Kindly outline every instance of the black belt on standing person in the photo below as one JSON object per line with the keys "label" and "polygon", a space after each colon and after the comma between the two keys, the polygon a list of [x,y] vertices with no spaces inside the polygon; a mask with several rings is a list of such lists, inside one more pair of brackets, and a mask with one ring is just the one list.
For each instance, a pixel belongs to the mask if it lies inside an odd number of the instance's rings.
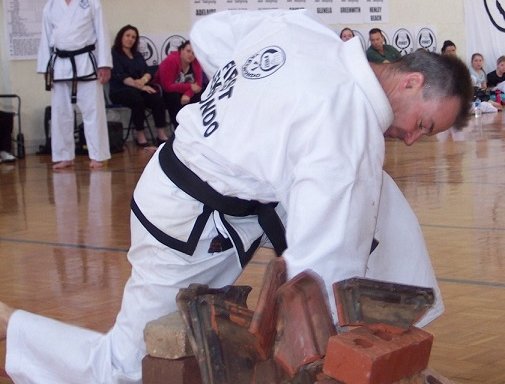
{"label": "black belt on standing person", "polygon": [[[45,83],[46,91],[50,91],[52,87],[53,82],[58,81],[65,81],[72,80],[72,91],[71,96],[73,105],[76,103],[77,87],[77,81],[89,81],[97,79],[97,66],[96,59],[92,52],[95,50],[95,44],[92,44],[77,50],[62,50],[55,48],[53,50],[46,69],[45,78]],[[54,66],[57,58],[69,58],[72,66],[72,79],[61,79],[55,80],[54,77]],[[84,53],[88,53],[88,54],[93,66],[93,73],[83,76],[77,76],[77,69],[75,59],[75,57]]]}
{"label": "black belt on standing person", "polygon": [[[153,225],[143,214],[133,199],[131,205],[132,210],[144,227],[160,242],[172,248],[191,255],[194,250],[209,216],[214,211],[218,211],[237,249],[242,246],[237,234],[225,219],[224,215],[242,217],[254,215],[258,217],[258,222],[272,244],[277,255],[281,255],[287,247],[284,225],[275,210],[277,202],[264,203],[254,200],[247,200],[236,197],[223,195],[215,190],[181,162],[173,150],[174,134],[161,149],[159,155],[160,166],[164,172],[176,186],[186,193],[204,204],[203,212],[197,220],[187,242],[182,242],[166,234]],[[244,266],[248,260],[243,259],[252,257],[253,252],[244,250],[245,256],[239,258]],[[259,244],[260,237],[252,244],[256,249]]]}

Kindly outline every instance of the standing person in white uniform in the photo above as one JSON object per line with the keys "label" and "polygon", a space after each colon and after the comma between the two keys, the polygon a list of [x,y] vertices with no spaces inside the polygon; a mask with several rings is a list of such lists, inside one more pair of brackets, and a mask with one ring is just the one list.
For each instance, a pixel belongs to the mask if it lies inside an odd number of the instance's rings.
{"label": "standing person in white uniform", "polygon": [[[15,382],[50,383],[141,383],[141,360],[146,355],[142,332],[146,323],[176,309],[175,295],[192,282],[218,287],[233,283],[267,234],[276,251],[286,259],[289,278],[310,268],[324,279],[332,305],[332,314],[336,317],[330,284],[356,275],[438,288],[417,219],[391,178],[383,173],[384,136],[399,138],[409,145],[423,135],[432,135],[466,121],[472,93],[470,77],[465,64],[458,59],[425,52],[414,53],[393,64],[368,64],[358,38],[344,43],[333,32],[311,17],[307,10],[234,13],[230,12],[217,13],[196,23],[190,35],[196,55],[211,80],[200,102],[183,107],[177,117],[179,126],[174,139],[161,146],[146,167],[136,187],[132,202],[130,260],[133,272],[126,285],[121,309],[113,328],[105,335],[59,322],[0,304],[0,336],[7,334],[6,370]],[[418,325],[425,324],[442,313],[443,306],[439,296],[435,307]],[[380,244],[371,252],[374,236]],[[325,54],[325,61],[312,52]],[[275,210],[283,221],[276,222]]]}
{"label": "standing person in white uniform", "polygon": [[102,11],[100,0],[48,0],[43,11],[43,25],[37,61],[37,72],[46,74],[46,90],[52,90],[51,101],[51,138],[53,169],[71,168],[75,156],[74,125],[74,115],[73,104],[77,104],[82,115],[91,168],[101,168],[104,161],[110,158],[110,151],[104,98],[103,86],[110,78],[112,63],[110,48],[110,39]]}

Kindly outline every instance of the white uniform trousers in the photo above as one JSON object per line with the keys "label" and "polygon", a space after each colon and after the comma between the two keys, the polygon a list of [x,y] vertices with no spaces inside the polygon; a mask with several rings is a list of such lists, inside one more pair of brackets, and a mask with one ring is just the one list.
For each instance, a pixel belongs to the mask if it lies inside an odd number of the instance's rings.
{"label": "white uniform trousers", "polygon": [[[58,384],[141,383],[141,361],[146,352],[143,337],[143,330],[146,323],[176,310],[175,297],[180,288],[185,288],[191,283],[205,283],[212,287],[221,287],[233,283],[241,272],[240,263],[233,248],[221,253],[208,254],[208,249],[211,239],[217,235],[216,224],[223,231],[218,215],[214,214],[208,221],[194,255],[189,256],[170,249],[155,240],[132,214],[131,219],[132,243],[128,256],[132,266],[132,274],[126,285],[121,309],[113,328],[105,335],[52,320],[20,310],[14,312],[8,325],[6,369],[16,383]],[[438,288],[417,220],[402,194],[389,176],[385,175],[383,184],[376,237],[380,243],[370,257],[367,273],[367,277]],[[166,197],[175,200],[188,198],[171,183],[166,188]],[[444,307],[438,299],[436,308],[430,316],[430,320],[440,314]],[[135,199],[140,200],[150,191],[139,188]],[[156,166],[159,177],[165,177],[160,168]],[[159,209],[166,209],[161,198]],[[241,229],[245,235],[247,225]],[[153,167],[149,167],[149,172],[153,172]]]}
{"label": "white uniform trousers", "polygon": [[[111,158],[103,89],[103,86],[97,81],[80,81],[77,87],[77,105],[82,115],[85,137],[90,159],[98,161],[103,161]],[[74,110],[71,101],[71,81],[64,81],[62,82],[54,82],[51,97],[51,134],[52,160],[55,162],[74,160],[75,156],[74,123]]]}
{"label": "white uniform trousers", "polygon": [[424,287],[432,287],[435,292],[435,304],[416,325],[422,327],[441,315],[444,310],[444,306],[423,235],[416,216],[402,193],[396,184],[388,174],[383,171],[383,180],[375,237],[380,242],[374,251],[370,255],[365,276],[368,278]]}

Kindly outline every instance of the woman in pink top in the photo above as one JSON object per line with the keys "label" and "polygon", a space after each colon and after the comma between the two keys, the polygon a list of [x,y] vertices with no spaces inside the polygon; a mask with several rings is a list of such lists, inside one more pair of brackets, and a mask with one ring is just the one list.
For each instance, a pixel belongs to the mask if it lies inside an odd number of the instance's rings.
{"label": "woman in pink top", "polygon": [[162,61],[155,76],[155,82],[161,85],[166,106],[168,110],[171,121],[175,129],[177,126],[176,115],[183,106],[190,103],[198,102],[202,91],[203,75],[202,68],[196,59],[189,41],[186,41],[179,46],[178,50],[171,53]]}

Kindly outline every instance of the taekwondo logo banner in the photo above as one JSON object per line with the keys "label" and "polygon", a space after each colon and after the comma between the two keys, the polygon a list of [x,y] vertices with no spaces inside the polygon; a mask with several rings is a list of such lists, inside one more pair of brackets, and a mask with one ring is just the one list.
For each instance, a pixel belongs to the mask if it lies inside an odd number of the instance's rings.
{"label": "taekwondo logo banner", "polygon": [[158,65],[160,63],[158,51],[154,42],[149,38],[145,36],[140,36],[139,39],[138,51],[141,53],[144,59],[148,66]]}
{"label": "taekwondo logo banner", "polygon": [[436,52],[437,48],[437,42],[436,35],[431,28],[424,27],[419,30],[416,36],[417,47],[427,50],[429,52]]}
{"label": "taekwondo logo banner", "polygon": [[178,50],[179,46],[187,40],[182,36],[180,35],[171,35],[163,42],[161,50],[161,60],[162,60],[172,52]]}
{"label": "taekwondo logo banner", "polygon": [[477,52],[482,54],[484,58],[484,71],[489,72],[496,69],[496,59],[505,53],[505,0],[464,0],[466,50],[467,62],[469,62],[472,54]]}
{"label": "taekwondo logo banner", "polygon": [[256,53],[247,59],[245,64],[242,67],[242,74],[244,78],[251,79],[259,79],[264,78],[274,73],[283,66],[286,60],[286,56],[284,52],[280,47],[274,46],[269,46]]}
{"label": "taekwondo logo banner", "polygon": [[400,28],[394,33],[392,42],[394,47],[400,52],[402,56],[414,52],[414,40],[410,31],[404,28]]}

